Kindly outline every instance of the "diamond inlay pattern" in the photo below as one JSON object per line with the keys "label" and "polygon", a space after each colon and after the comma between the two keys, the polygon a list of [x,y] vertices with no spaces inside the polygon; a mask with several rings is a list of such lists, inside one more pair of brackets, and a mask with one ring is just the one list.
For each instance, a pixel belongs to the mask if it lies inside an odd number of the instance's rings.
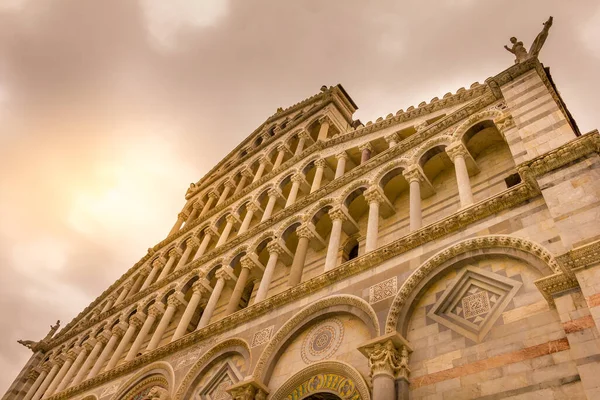
{"label": "diamond inlay pattern", "polygon": [[521,286],[520,282],[492,272],[486,271],[473,267],[468,267],[459,273],[453,284],[448,287],[427,315],[437,322],[442,324],[474,341],[481,341],[491,328]]}

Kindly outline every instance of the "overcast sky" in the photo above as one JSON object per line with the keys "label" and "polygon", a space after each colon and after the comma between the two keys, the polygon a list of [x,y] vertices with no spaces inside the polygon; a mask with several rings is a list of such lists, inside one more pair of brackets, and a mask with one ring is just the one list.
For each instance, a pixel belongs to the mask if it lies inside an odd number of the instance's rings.
{"label": "overcast sky", "polygon": [[502,48],[514,34],[528,47],[549,15],[556,17],[540,59],[551,71],[560,92],[584,133],[600,126],[597,95],[600,91],[600,5],[597,1],[484,1],[480,0],[414,1],[315,0],[311,1],[145,0],[0,0],[0,318],[0,392],[4,392],[32,352],[16,343],[17,339],[40,340],[58,318],[66,324],[167,234],[184,204],[184,194],[190,182],[198,179],[279,107],[286,107],[318,92],[321,85],[343,84],[360,108],[355,116],[364,122],[482,81],[512,65],[514,57]]}

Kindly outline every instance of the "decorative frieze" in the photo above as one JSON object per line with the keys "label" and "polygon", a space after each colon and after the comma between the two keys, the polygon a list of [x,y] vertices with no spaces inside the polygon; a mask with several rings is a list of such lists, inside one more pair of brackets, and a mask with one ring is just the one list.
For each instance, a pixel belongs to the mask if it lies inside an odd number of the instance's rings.
{"label": "decorative frieze", "polygon": [[262,345],[266,343],[270,340],[274,327],[274,325],[270,325],[272,326],[267,327],[256,332],[253,336],[253,338],[251,344],[251,348],[257,347]]}
{"label": "decorative frieze", "polygon": [[369,288],[369,303],[373,304],[388,298],[395,296],[398,290],[397,279],[396,275]]}

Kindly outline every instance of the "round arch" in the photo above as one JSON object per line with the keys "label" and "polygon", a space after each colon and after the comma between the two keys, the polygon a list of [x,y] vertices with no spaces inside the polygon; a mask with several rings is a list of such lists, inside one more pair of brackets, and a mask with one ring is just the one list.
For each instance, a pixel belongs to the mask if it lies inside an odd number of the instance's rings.
{"label": "round arch", "polygon": [[460,124],[452,134],[452,138],[455,140],[461,140],[463,135],[469,130],[469,128],[479,122],[486,120],[492,120],[495,124],[495,121],[504,118],[504,114],[502,111],[495,109],[489,109],[470,116],[464,122]]}
{"label": "round arch", "polygon": [[[301,400],[317,393],[326,393],[333,394],[343,399],[369,400],[371,399],[368,386],[361,374],[355,368],[348,364],[337,361],[326,361],[315,363],[295,374],[279,388],[276,390],[270,398],[272,400],[284,400],[290,398]],[[333,375],[333,379],[329,378]]]}
{"label": "round arch", "polygon": [[159,361],[144,367],[138,371],[130,378],[120,386],[115,395],[111,397],[111,400],[130,400],[138,391],[142,390],[146,387],[154,385],[162,387],[171,393],[174,382],[174,371],[170,364],[163,361]]}
{"label": "round arch", "polygon": [[194,381],[212,366],[214,362],[229,354],[239,354],[243,356],[248,366],[251,366],[251,356],[249,344],[245,340],[238,338],[232,338],[219,342],[203,354],[190,369],[179,386],[174,396],[174,400],[183,400],[191,398],[190,390],[193,390]]}
{"label": "round arch", "polygon": [[373,180],[374,183],[379,185],[384,176],[389,172],[394,170],[398,168],[407,169],[411,166],[410,160],[403,158],[399,158],[387,163],[382,166],[374,177]]}
{"label": "round arch", "polygon": [[431,279],[457,262],[472,257],[488,255],[499,255],[510,256],[524,261],[534,266],[545,276],[562,272],[558,264],[550,252],[538,244],[526,239],[503,235],[492,235],[464,240],[443,250],[431,257],[413,272],[403,284],[394,299],[387,317],[385,328],[385,333],[402,332],[406,329],[406,322],[409,315],[410,306],[418,294]]}
{"label": "round arch", "polygon": [[366,301],[359,297],[352,295],[334,295],[316,301],[310,304],[297,313],[286,322],[275,334],[271,339],[262,352],[258,360],[253,373],[253,377],[258,381],[268,383],[267,377],[272,372],[278,352],[282,350],[287,342],[294,338],[296,334],[309,324],[317,320],[333,314],[346,313],[353,314],[364,322],[371,334],[373,338],[379,336],[380,332],[378,317],[373,309]]}
{"label": "round arch", "polygon": [[421,158],[426,153],[431,149],[438,146],[445,146],[447,147],[458,140],[450,136],[446,135],[442,135],[428,140],[417,148],[414,152],[410,158],[409,163],[411,165],[418,165]]}
{"label": "round arch", "polygon": [[343,191],[338,197],[340,200],[339,204],[343,204],[350,195],[357,190],[361,189],[365,189],[365,190],[372,186],[372,181],[368,179],[362,179],[354,182]]}

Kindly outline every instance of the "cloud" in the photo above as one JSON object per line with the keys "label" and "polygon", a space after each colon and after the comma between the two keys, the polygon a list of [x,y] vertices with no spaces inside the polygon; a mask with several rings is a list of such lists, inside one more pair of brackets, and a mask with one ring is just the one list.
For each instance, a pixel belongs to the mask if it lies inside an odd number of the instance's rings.
{"label": "cloud", "polygon": [[592,0],[568,4],[557,0],[522,2],[427,1],[415,2],[345,0],[284,2],[278,1],[106,0],[88,3],[78,0],[13,0],[0,7],[0,270],[0,309],[7,324],[0,334],[0,389],[8,386],[30,354],[14,342],[20,338],[37,340],[45,335],[50,324],[60,317],[64,325],[145,254],[147,248],[164,239],[184,204],[185,190],[281,106],[288,106],[318,92],[321,85],[343,84],[360,108],[355,117],[366,122],[486,78],[512,65],[512,56],[501,48],[513,34],[530,44],[550,12],[556,20],[540,59],[551,67],[558,87],[584,131],[598,126],[594,95],[600,90],[596,75],[600,62],[590,15],[598,7]]}

